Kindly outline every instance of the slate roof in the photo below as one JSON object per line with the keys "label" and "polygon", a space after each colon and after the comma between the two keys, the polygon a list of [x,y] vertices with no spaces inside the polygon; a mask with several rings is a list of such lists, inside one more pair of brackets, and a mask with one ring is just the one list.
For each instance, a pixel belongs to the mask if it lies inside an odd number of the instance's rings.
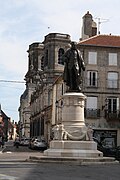
{"label": "slate roof", "polygon": [[78,43],[78,45],[83,45],[98,46],[113,47],[117,47],[120,48],[120,36],[110,35],[97,35],[95,36],[94,36],[90,38],[83,40]]}

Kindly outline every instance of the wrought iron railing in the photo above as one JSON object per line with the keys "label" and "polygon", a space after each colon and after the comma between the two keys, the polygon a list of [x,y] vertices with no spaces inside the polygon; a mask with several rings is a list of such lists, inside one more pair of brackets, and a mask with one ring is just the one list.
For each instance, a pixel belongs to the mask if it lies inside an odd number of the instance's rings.
{"label": "wrought iron railing", "polygon": [[120,120],[120,111],[116,110],[117,111],[113,111],[105,110],[105,116],[106,120],[110,121],[113,120]]}
{"label": "wrought iron railing", "polygon": [[100,109],[91,109],[87,108],[84,110],[85,118],[100,118]]}

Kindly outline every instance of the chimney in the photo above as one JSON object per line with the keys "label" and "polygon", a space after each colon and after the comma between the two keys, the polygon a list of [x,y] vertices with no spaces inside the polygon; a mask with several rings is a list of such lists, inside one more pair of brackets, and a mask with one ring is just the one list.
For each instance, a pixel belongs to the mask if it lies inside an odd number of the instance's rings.
{"label": "chimney", "polygon": [[83,40],[96,35],[97,33],[97,26],[96,22],[93,21],[93,17],[92,16],[89,12],[88,10],[87,12],[83,17],[82,33],[82,38],[81,39]]}

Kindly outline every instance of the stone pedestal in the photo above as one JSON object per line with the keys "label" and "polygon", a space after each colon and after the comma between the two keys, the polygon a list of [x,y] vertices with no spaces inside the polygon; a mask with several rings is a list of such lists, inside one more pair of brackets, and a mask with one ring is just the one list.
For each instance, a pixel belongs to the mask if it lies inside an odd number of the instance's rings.
{"label": "stone pedestal", "polygon": [[58,132],[54,140],[50,142],[50,148],[45,151],[44,152],[44,156],[51,157],[56,157],[56,158],[60,157],[79,158],[83,158],[87,157],[90,158],[94,157],[94,158],[103,156],[102,152],[99,152],[97,149],[97,144],[88,137],[87,131],[87,127],[85,126],[84,115],[84,104],[86,97],[81,93],[74,93],[70,92],[72,93],[67,93],[63,95],[63,104],[64,104],[62,112],[62,131],[63,132],[59,131],[59,126],[56,127],[58,128]]}
{"label": "stone pedestal", "polygon": [[63,95],[63,100],[64,104],[62,112],[62,123],[64,127],[64,128],[70,137],[69,138],[73,140],[81,140],[81,136],[86,133],[87,129],[85,125],[84,116],[84,104],[86,97],[83,93],[67,93]]}
{"label": "stone pedestal", "polygon": [[65,128],[69,129],[71,127],[76,128],[85,126],[84,115],[84,102],[86,98],[87,97],[82,94],[84,93],[67,93],[63,95],[63,102],[64,104],[62,112],[62,124],[63,124]]}
{"label": "stone pedestal", "polygon": [[57,141],[51,141],[50,146],[50,148],[48,150],[44,151],[44,155],[50,157],[48,156],[53,157],[59,158],[61,157],[78,158],[76,157],[83,158],[101,157],[103,156],[102,152],[98,151],[97,148],[97,144],[93,141],[68,141],[70,140],[66,141],[59,141],[55,140]]}

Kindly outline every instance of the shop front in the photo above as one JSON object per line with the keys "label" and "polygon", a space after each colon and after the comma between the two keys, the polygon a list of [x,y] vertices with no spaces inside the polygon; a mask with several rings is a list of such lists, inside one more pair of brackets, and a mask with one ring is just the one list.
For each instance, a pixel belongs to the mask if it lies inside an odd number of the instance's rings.
{"label": "shop front", "polygon": [[117,130],[95,130],[95,128],[93,134],[94,138],[95,138],[103,145],[101,146],[112,148],[112,147],[116,147],[117,145]]}

